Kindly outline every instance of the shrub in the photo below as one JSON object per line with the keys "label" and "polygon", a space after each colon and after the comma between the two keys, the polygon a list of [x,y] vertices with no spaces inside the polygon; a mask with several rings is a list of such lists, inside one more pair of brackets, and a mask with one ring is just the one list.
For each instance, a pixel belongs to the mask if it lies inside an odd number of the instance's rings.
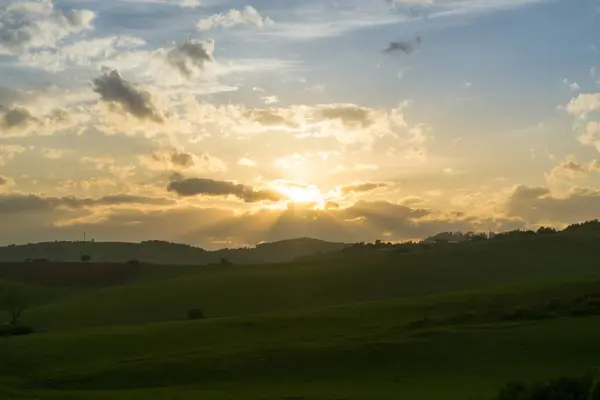
{"label": "shrub", "polygon": [[131,260],[127,262],[127,264],[134,265],[139,265],[140,263],[140,261],[136,259],[132,260]]}
{"label": "shrub", "polygon": [[504,386],[497,395],[496,400],[585,400],[596,399],[592,397],[596,385],[590,377],[586,376],[581,378],[561,377],[554,379],[547,383],[536,383],[530,388],[520,382],[512,382]]}
{"label": "shrub", "polygon": [[204,319],[205,317],[203,310],[199,309],[189,309],[187,315],[189,320],[197,320]]}
{"label": "shrub", "polygon": [[6,325],[2,325],[4,326],[0,326],[0,336],[17,336],[26,335],[30,334],[34,332],[34,329],[30,327],[17,325],[18,326]]}
{"label": "shrub", "polygon": [[501,389],[497,397],[497,400],[529,400],[528,389],[524,383],[520,382],[511,382]]}
{"label": "shrub", "polygon": [[590,390],[590,392],[587,400],[600,400],[600,377],[597,377],[594,381]]}

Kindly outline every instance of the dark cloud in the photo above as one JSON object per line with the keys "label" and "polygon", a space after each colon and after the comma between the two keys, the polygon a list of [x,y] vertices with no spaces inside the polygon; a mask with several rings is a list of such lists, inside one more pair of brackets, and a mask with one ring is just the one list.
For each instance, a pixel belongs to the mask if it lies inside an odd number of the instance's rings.
{"label": "dark cloud", "polygon": [[100,95],[102,100],[113,105],[118,104],[127,112],[140,119],[146,119],[160,123],[164,122],[164,118],[153,102],[150,93],[137,88],[136,86],[122,78],[117,70],[112,70],[107,68],[103,68],[103,74],[93,80],[93,90]]}
{"label": "dark cloud", "polygon": [[381,188],[388,187],[390,184],[383,182],[369,182],[365,183],[352,185],[348,185],[340,187],[340,191],[344,194],[353,193],[359,193],[372,191]]}
{"label": "dark cloud", "polygon": [[[306,111],[305,118],[310,121],[338,120],[347,127],[352,128],[359,126],[365,128],[375,124],[375,116],[373,110],[365,107],[361,107],[353,104],[331,104],[329,105],[319,105]],[[268,109],[253,109],[246,112],[247,117],[264,126],[282,126],[294,129],[300,127],[298,117],[292,109],[280,109],[270,108]]]}
{"label": "dark cloud", "polygon": [[101,206],[134,205],[166,205],[174,203],[170,200],[165,198],[157,198],[124,194],[112,195],[96,198],[79,198],[70,196],[66,197],[46,197],[32,194],[28,195],[20,194],[4,194],[0,196],[0,214],[9,214],[33,212],[41,212],[50,211],[62,208],[73,209],[78,209]]}
{"label": "dark cloud", "polygon": [[192,155],[191,155],[187,153],[174,150],[170,154],[170,159],[172,163],[176,166],[183,168],[188,168],[194,166],[194,161]]}
{"label": "dark cloud", "polygon": [[328,210],[333,210],[338,209],[341,207],[339,203],[334,201],[327,201],[325,204],[325,209]]}
{"label": "dark cloud", "polygon": [[[3,224],[0,224],[0,243],[9,243],[48,240],[71,240],[84,230],[91,233],[96,240],[119,241],[137,241],[149,239],[158,239],[197,245],[209,248],[222,247],[224,241],[229,242],[228,247],[302,237],[312,237],[325,240],[351,242],[382,240],[397,241],[424,238],[440,232],[457,231],[485,231],[489,229],[500,231],[521,228],[524,224],[518,219],[478,219],[455,215],[439,216],[429,210],[421,210],[386,202],[361,202],[347,208],[337,208],[331,207],[327,210],[316,210],[305,207],[293,207],[286,210],[272,210],[266,209],[238,214],[234,211],[221,208],[173,208],[159,207],[144,209],[136,205],[108,209],[101,220],[95,219],[91,222],[82,222],[89,213],[88,207],[78,208],[62,206],[58,208],[41,206],[33,201],[29,208],[39,212],[2,213]],[[117,200],[108,198],[103,202],[111,203]],[[56,223],[65,220],[70,222],[66,225]],[[18,209],[23,210],[22,204]]]}
{"label": "dark cloud", "polygon": [[317,119],[340,120],[346,125],[360,125],[363,127],[368,127],[374,123],[372,116],[372,110],[354,105],[338,104],[334,104],[326,106],[320,106],[315,115]]}
{"label": "dark cloud", "polygon": [[192,167],[195,165],[194,160],[192,155],[183,151],[176,150],[172,150],[165,154],[165,153],[158,151],[153,152],[151,156],[152,159],[157,162],[164,162],[166,157],[175,167],[179,168],[184,169]]}
{"label": "dark cloud", "polygon": [[214,48],[214,42],[211,38],[203,41],[196,41],[191,39],[180,45],[178,45],[167,53],[167,61],[173,66],[185,77],[189,79],[193,77],[195,73],[204,71],[205,66],[214,62],[213,54]]}
{"label": "dark cloud", "polygon": [[298,122],[291,119],[283,116],[281,110],[273,109],[254,109],[247,113],[248,117],[260,124],[266,126],[283,126],[291,128],[298,128],[299,126]]}
{"label": "dark cloud", "polygon": [[600,191],[583,188],[574,189],[567,196],[561,197],[554,196],[547,188],[541,187],[520,186],[514,189],[507,202],[506,206],[508,215],[520,218],[531,223],[569,223],[598,218],[600,207]]}
{"label": "dark cloud", "polygon": [[0,186],[6,185],[8,182],[8,180],[4,177],[0,175]]}
{"label": "dark cloud", "polygon": [[176,175],[168,186],[167,190],[175,193],[181,196],[188,197],[200,195],[211,196],[234,196],[247,203],[254,203],[262,201],[280,201],[286,199],[283,195],[274,191],[268,190],[258,190],[246,185],[238,184],[231,182],[200,178],[192,178],[184,179]]}
{"label": "dark cloud", "polygon": [[39,123],[39,120],[32,115],[27,109],[21,107],[7,108],[0,106],[0,127],[8,131],[25,129],[32,124]]}
{"label": "dark cloud", "polygon": [[28,131],[31,127],[35,127],[46,133],[50,132],[54,129],[58,129],[71,121],[71,115],[66,110],[55,109],[49,114],[38,117],[31,114],[29,110],[20,106],[8,107],[4,107],[0,104],[0,136],[3,132],[10,134],[14,132],[19,133]]}
{"label": "dark cloud", "polygon": [[417,36],[414,40],[410,41],[402,41],[390,42],[389,46],[382,52],[387,53],[391,53],[402,52],[409,55],[415,51],[419,47],[422,42],[421,37]]}

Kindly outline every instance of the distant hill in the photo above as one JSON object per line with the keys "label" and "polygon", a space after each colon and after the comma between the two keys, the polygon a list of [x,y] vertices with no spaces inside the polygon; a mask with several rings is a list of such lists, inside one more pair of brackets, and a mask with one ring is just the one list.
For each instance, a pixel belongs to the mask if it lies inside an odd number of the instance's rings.
{"label": "distant hill", "polygon": [[108,242],[48,242],[0,247],[0,262],[32,262],[44,260],[55,262],[75,262],[80,261],[82,255],[89,255],[92,262],[120,263],[135,260],[144,263],[190,265],[199,264],[203,265],[217,263],[224,259],[236,264],[256,264],[284,262],[314,254],[339,251],[349,246],[349,244],[329,242],[310,238],[301,238],[276,242],[260,244],[253,248],[231,249],[225,249],[214,251],[208,251],[198,247],[161,241],[148,241],[140,243]]}

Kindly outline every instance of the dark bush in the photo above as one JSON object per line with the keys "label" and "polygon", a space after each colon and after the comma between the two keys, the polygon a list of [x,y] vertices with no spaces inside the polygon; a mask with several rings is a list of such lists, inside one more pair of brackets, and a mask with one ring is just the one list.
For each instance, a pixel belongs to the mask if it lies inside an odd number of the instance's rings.
{"label": "dark bush", "polygon": [[590,390],[590,392],[587,400],[600,400],[600,377],[599,377],[594,380],[594,381]]}
{"label": "dark bush", "polygon": [[525,384],[521,382],[510,382],[504,387],[500,390],[496,400],[526,400],[530,399],[529,395],[529,391]]}
{"label": "dark bush", "polygon": [[189,309],[187,315],[189,320],[197,320],[204,319],[205,317],[203,310],[199,309],[191,309],[190,311]]}
{"label": "dark bush", "polygon": [[139,265],[140,263],[140,261],[135,259],[133,260],[131,260],[127,262],[127,264],[134,265]]}
{"label": "dark bush", "polygon": [[26,326],[22,326],[2,325],[4,326],[0,326],[0,336],[17,336],[26,335],[30,334],[34,332],[34,329],[30,327]]}
{"label": "dark bush", "polygon": [[552,380],[548,383],[536,383],[529,389],[525,384],[518,382],[511,382],[501,389],[496,399],[499,400],[585,400],[596,399],[591,395],[598,391],[596,383],[588,376],[580,378],[564,377],[557,378]]}

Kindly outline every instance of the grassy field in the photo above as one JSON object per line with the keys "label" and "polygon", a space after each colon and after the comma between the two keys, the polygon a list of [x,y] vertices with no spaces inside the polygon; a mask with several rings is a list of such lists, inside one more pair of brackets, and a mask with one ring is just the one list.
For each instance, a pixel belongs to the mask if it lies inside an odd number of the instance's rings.
{"label": "grassy field", "polygon": [[[125,399],[143,396],[149,399],[492,399],[500,386],[509,380],[538,381],[561,375],[582,375],[600,366],[600,270],[596,238],[574,236],[508,243],[483,243],[427,253],[352,261],[348,260],[230,268],[142,266],[134,276],[110,285],[82,286],[70,279],[50,284],[11,281],[2,285],[24,285],[35,298],[23,321],[45,332],[26,336],[0,339],[0,398],[79,399]],[[186,321],[186,310],[201,306],[210,318],[199,321]]]}

